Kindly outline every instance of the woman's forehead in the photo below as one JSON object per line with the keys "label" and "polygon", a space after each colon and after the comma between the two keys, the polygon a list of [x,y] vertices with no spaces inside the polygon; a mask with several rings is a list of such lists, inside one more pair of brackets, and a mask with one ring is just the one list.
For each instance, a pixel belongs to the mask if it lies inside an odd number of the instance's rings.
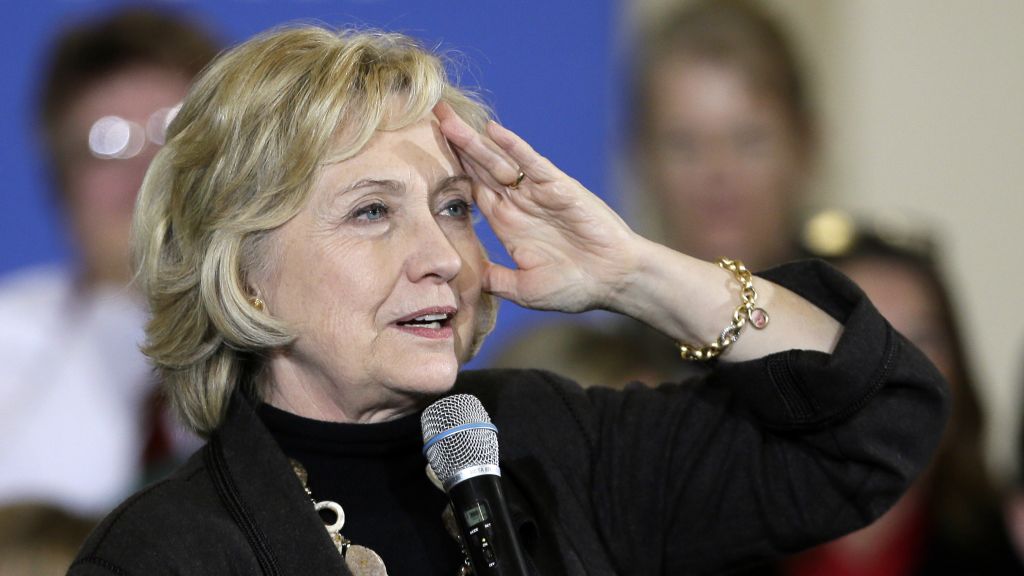
{"label": "woman's forehead", "polygon": [[410,180],[423,180],[429,185],[441,180],[464,174],[458,159],[441,132],[436,118],[431,114],[407,126],[394,130],[377,130],[359,151],[347,158],[325,165],[321,178],[331,181],[336,187],[345,188],[364,180],[388,180],[411,184]]}

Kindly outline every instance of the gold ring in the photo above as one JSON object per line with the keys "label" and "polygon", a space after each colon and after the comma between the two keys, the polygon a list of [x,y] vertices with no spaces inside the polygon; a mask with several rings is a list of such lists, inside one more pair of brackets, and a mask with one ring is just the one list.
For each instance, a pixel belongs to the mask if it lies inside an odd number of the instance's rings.
{"label": "gold ring", "polygon": [[520,170],[515,180],[512,184],[507,185],[508,188],[513,190],[517,189],[522,182],[525,178],[525,173]]}

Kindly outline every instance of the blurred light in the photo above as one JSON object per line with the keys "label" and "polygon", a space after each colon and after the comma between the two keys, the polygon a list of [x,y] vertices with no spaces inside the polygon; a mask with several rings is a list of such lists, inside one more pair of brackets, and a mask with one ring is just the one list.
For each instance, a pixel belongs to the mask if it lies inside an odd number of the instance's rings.
{"label": "blurred light", "polygon": [[104,159],[127,159],[137,156],[145,148],[147,140],[160,147],[165,143],[167,129],[181,107],[180,103],[174,107],[158,109],[149,116],[145,128],[137,123],[117,116],[105,116],[94,122],[89,131],[89,149],[94,156]]}
{"label": "blurred light", "polygon": [[852,245],[856,237],[856,226],[852,218],[847,214],[839,210],[824,210],[810,218],[805,225],[803,230],[804,242],[811,252],[826,257],[836,256],[845,253]]}
{"label": "blurred light", "polygon": [[132,158],[140,153],[146,144],[145,130],[142,126],[134,122],[127,122],[129,129],[129,138],[128,143],[124,150],[117,158],[122,159]]}
{"label": "blurred light", "polygon": [[175,106],[168,108],[162,108],[152,113],[147,121],[146,132],[149,140],[156,145],[161,145],[165,144],[167,128],[177,114],[180,109],[181,103]]}
{"label": "blurred light", "polygon": [[129,122],[117,116],[107,116],[99,119],[92,126],[89,132],[89,148],[94,155],[101,158],[115,158],[128,149],[131,139],[131,127]]}

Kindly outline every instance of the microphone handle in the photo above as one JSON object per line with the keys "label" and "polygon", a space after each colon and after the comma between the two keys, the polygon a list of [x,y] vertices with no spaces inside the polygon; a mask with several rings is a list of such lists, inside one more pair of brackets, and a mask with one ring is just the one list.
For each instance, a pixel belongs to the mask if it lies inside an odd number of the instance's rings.
{"label": "microphone handle", "polygon": [[519,544],[516,530],[511,520],[500,484],[501,477],[493,474],[483,474],[458,482],[447,491],[452,504],[453,512],[476,576],[527,576],[526,562]]}

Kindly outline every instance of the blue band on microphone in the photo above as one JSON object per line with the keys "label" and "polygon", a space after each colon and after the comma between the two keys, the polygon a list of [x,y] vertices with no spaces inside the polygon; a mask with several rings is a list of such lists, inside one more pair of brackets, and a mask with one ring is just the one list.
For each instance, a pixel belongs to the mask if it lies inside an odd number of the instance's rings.
{"label": "blue band on microphone", "polygon": [[434,436],[425,444],[422,453],[426,456],[429,449],[435,444],[441,440],[453,434],[467,430],[480,429],[489,430],[497,434],[498,430],[493,424],[484,422],[468,423],[454,427],[439,433]]}

